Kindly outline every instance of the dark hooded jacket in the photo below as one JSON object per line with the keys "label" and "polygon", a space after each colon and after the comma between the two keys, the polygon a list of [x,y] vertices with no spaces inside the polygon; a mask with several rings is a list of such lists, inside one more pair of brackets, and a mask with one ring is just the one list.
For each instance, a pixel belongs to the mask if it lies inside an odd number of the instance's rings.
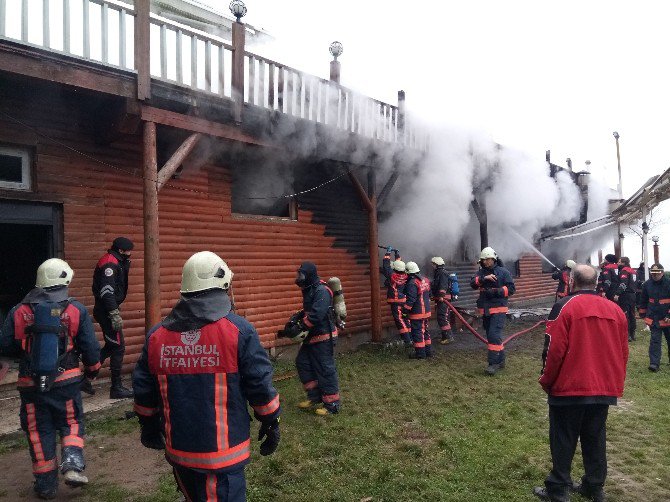
{"label": "dark hooded jacket", "polygon": [[303,320],[305,324],[309,329],[309,334],[304,343],[316,343],[329,340],[331,336],[337,336],[337,330],[332,320],[333,293],[324,281],[322,281],[318,275],[316,266],[311,262],[303,262],[298,271],[305,275],[305,284],[302,288],[304,317]]}

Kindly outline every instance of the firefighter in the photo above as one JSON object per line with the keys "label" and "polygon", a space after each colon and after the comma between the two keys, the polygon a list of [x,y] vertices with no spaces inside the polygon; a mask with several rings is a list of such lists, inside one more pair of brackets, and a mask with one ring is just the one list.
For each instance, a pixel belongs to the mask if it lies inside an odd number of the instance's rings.
{"label": "firefighter", "polygon": [[434,277],[431,286],[431,292],[436,304],[437,321],[441,334],[441,339],[440,344],[445,345],[453,341],[453,332],[449,321],[450,311],[444,300],[453,301],[458,300],[458,282],[454,273],[450,274],[446,271],[444,259],[440,257],[432,257],[431,262],[434,269]]}
{"label": "firefighter", "polygon": [[319,278],[316,265],[311,262],[303,262],[297,271],[295,282],[302,292],[303,300],[303,317],[300,325],[306,332],[295,361],[298,375],[308,398],[297,405],[302,409],[313,409],[318,416],[338,413],[340,408],[340,398],[337,371],[334,354],[337,331],[333,318],[333,293],[324,281]]}
{"label": "firefighter", "polygon": [[149,331],[141,355],[133,372],[134,408],[141,425],[141,442],[146,448],[165,449],[166,460],[173,466],[173,474],[186,500],[239,502],[246,500],[244,468],[250,458],[250,420],[246,402],[254,409],[254,415],[261,423],[258,440],[265,438],[260,447],[261,456],[272,454],[277,448],[280,438],[279,424],[280,410],[279,396],[272,384],[273,368],[254,328],[246,319],[231,312],[231,302],[228,293],[234,275],[224,261],[211,251],[197,252],[187,260],[183,268],[180,300],[164,320]]}
{"label": "firefighter", "polygon": [[618,275],[618,268],[616,256],[612,254],[605,255],[605,261],[601,266],[601,272],[598,278],[598,283],[597,290],[600,295],[609,299],[612,300],[618,289],[619,284]]}
{"label": "firefighter", "polygon": [[618,289],[614,294],[613,299],[621,308],[626,316],[628,323],[628,341],[634,341],[636,328],[636,315],[635,311],[636,303],[636,271],[630,267],[630,261],[628,257],[621,257],[618,262]]}
{"label": "firefighter", "polygon": [[432,357],[431,337],[428,328],[428,323],[431,315],[430,296],[430,282],[420,274],[420,270],[418,266],[415,262],[409,262],[405,265],[408,277],[405,291],[406,301],[403,307],[403,315],[409,319],[411,330],[411,336],[414,348],[414,352],[408,356],[413,359],[423,359]]}
{"label": "firefighter", "polygon": [[575,262],[572,260],[567,260],[564,267],[561,270],[556,267],[552,275],[552,279],[558,281],[557,291],[555,297],[556,301],[561,299],[568,295],[569,291],[569,281],[571,269],[575,266]]}
{"label": "firefighter", "polygon": [[[100,347],[96,338],[92,321],[85,307],[69,296],[68,287],[73,277],[73,271],[65,261],[53,258],[41,264],[37,270],[36,286],[6,317],[0,338],[0,351],[8,354],[19,353],[22,357],[19,367],[18,385],[21,401],[19,413],[21,428],[25,431],[33,464],[34,490],[40,499],[53,499],[57,492],[59,466],[66,484],[74,487],[84,485],[89,481],[84,474],[85,464],[83,455],[84,439],[84,419],[80,387],[82,372],[79,367],[80,354],[84,364],[84,375],[94,379],[100,368],[99,355]],[[61,435],[61,460],[59,465],[56,454],[56,434]]]}
{"label": "firefighter", "polygon": [[[123,386],[121,378],[122,364],[125,351],[125,344],[123,330],[123,321],[120,311],[120,306],[127,296],[131,252],[134,246],[133,242],[125,237],[117,237],[108,252],[101,257],[94,270],[92,288],[95,301],[93,316],[100,326],[102,330],[105,343],[101,351],[101,363],[110,358],[111,383],[110,394],[110,399],[121,399],[133,397],[132,391]],[[84,381],[81,389],[89,393],[94,393],[89,381]]]}
{"label": "firefighter", "polygon": [[[390,306],[392,315],[398,332],[406,347],[411,346],[410,332],[411,330],[408,322],[402,315],[402,306],[405,302],[405,296],[404,291],[407,280],[406,267],[405,263],[402,261],[398,250],[388,247],[383,260],[383,273],[386,278],[387,296],[387,302]],[[395,255],[393,261],[391,261],[391,255],[392,251]]]}
{"label": "firefighter", "polygon": [[488,361],[487,374],[494,375],[501,369],[505,368],[505,355],[502,337],[506,315],[508,311],[508,299],[515,291],[515,286],[510,273],[502,264],[494,250],[490,247],[486,247],[481,251],[479,263],[480,268],[471,280],[471,288],[479,290],[479,296],[477,300],[477,305],[479,312],[483,317],[483,324],[486,331],[488,346]]}
{"label": "firefighter", "polygon": [[649,370],[656,373],[659,369],[662,355],[662,339],[664,335],[670,350],[670,278],[665,277],[663,266],[657,263],[650,267],[650,279],[643,283],[639,308],[640,316],[650,328],[651,336],[649,351],[650,364]]}

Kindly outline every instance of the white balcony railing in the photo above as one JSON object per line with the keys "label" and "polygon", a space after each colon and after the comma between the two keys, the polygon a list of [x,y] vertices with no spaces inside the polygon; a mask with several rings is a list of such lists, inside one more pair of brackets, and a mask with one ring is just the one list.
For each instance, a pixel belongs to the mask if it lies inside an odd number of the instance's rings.
{"label": "white balcony railing", "polygon": [[[418,136],[409,126],[399,130],[399,107],[362,95],[331,81],[316,77],[250,52],[245,52],[244,71],[244,102],[367,137],[394,143],[399,142],[418,149],[427,148],[426,139]],[[91,61],[128,71],[134,71],[134,35],[135,13],[133,5],[117,0],[0,0],[0,39],[6,39]],[[150,74],[156,79],[227,98],[232,98],[232,46],[230,41],[151,13],[150,18]]]}

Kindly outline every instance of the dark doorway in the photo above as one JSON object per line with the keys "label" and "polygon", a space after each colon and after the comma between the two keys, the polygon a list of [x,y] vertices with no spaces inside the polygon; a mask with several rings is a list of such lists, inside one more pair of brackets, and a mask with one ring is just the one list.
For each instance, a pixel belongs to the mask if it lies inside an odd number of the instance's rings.
{"label": "dark doorway", "polygon": [[34,287],[37,267],[48,258],[62,256],[61,209],[56,205],[0,201],[0,272],[0,322],[4,322],[5,315],[16,304]]}

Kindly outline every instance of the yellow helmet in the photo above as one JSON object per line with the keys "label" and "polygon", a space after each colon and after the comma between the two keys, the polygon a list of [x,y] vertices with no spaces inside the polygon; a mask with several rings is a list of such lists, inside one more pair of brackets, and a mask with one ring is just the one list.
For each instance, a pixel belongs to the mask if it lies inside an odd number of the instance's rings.
{"label": "yellow helmet", "polygon": [[39,288],[45,288],[59,286],[67,286],[71,283],[74,273],[68,263],[63,260],[56,258],[52,258],[43,262],[37,269],[36,280],[35,286]]}
{"label": "yellow helmet", "polygon": [[395,260],[391,262],[391,268],[397,272],[406,272],[406,263],[400,260]]}
{"label": "yellow helmet", "polygon": [[490,258],[497,259],[497,255],[494,249],[490,247],[485,247],[481,252],[480,256],[480,260],[482,260]]}
{"label": "yellow helmet", "polygon": [[572,260],[567,260],[566,263],[566,267],[572,269],[576,266],[576,262]]}
{"label": "yellow helmet", "polygon": [[406,272],[409,274],[415,274],[420,272],[420,270],[418,266],[415,262],[407,262],[406,267]]}
{"label": "yellow helmet", "polygon": [[203,251],[194,254],[187,260],[183,268],[182,277],[181,293],[191,293],[215,288],[227,290],[232,282],[233,274],[225,262],[219,256],[212,252],[208,251]]}

